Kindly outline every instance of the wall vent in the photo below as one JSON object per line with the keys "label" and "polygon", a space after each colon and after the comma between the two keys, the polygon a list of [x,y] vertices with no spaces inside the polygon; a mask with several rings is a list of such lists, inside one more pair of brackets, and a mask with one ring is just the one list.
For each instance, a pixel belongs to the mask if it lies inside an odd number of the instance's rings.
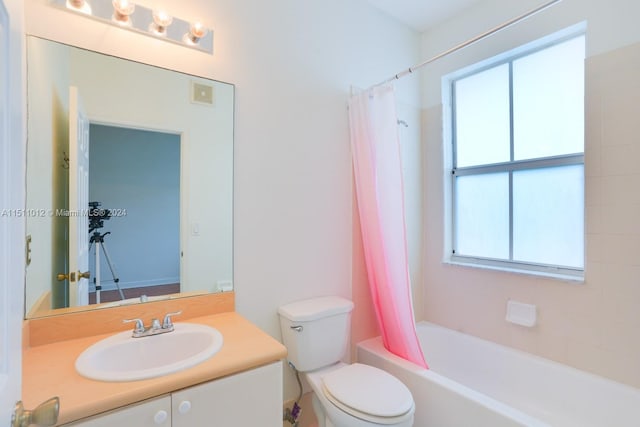
{"label": "wall vent", "polygon": [[191,101],[194,103],[206,105],[214,105],[214,100],[213,87],[206,84],[198,83],[191,81]]}

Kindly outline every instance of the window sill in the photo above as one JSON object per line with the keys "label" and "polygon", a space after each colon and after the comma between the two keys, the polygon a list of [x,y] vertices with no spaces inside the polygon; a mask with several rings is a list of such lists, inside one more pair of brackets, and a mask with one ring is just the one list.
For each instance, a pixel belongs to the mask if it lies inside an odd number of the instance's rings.
{"label": "window sill", "polygon": [[460,260],[447,259],[443,261],[443,264],[461,267],[473,268],[510,273],[519,275],[539,277],[547,278],[574,284],[582,284],[585,282],[584,278],[584,274],[578,275],[574,275],[550,271],[533,270],[513,268],[497,265],[484,264],[479,262],[467,262]]}

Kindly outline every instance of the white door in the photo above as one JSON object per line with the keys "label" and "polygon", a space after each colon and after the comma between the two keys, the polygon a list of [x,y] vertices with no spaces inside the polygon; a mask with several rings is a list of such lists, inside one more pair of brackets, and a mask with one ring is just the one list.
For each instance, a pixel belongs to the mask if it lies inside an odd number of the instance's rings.
{"label": "white door", "polygon": [[87,272],[89,264],[88,206],[89,200],[88,192],[89,162],[89,121],[83,110],[80,97],[77,88],[72,86],[69,92],[69,277],[69,298],[70,306],[88,305],[89,278],[82,277],[81,273]]}
{"label": "white door", "polygon": [[24,216],[20,214],[25,206],[25,161],[26,149],[23,119],[23,104],[24,100],[22,67],[23,5],[21,0],[0,0],[0,425],[6,426],[10,425],[13,409],[21,394],[21,334],[24,305],[24,276],[25,268],[24,247],[26,224]]}

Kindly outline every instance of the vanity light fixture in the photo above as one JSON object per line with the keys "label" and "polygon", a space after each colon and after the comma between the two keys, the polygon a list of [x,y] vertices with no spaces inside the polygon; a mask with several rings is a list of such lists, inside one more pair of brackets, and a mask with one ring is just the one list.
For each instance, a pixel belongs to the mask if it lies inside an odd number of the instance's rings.
{"label": "vanity light fixture", "polygon": [[172,16],[169,11],[158,9],[153,10],[139,4],[135,4],[133,0],[49,0],[51,4],[69,12],[78,13],[104,23],[116,26],[177,44],[213,54],[213,31],[201,22],[183,20]]}
{"label": "vanity light fixture", "polygon": [[131,16],[135,10],[135,5],[132,1],[128,0],[113,0],[112,3],[114,11],[113,12],[112,20],[120,25],[132,26]]}

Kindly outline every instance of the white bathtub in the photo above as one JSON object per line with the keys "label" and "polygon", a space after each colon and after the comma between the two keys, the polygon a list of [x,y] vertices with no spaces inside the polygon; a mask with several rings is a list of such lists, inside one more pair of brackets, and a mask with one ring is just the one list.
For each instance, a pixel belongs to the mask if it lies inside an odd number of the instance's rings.
{"label": "white bathtub", "polygon": [[542,358],[426,322],[420,322],[417,326],[419,340],[431,369],[426,370],[393,355],[384,349],[378,337],[357,344],[357,361],[384,369],[394,375],[409,387],[416,403],[415,427],[491,427],[514,426],[597,427],[640,427],[640,390]]}

